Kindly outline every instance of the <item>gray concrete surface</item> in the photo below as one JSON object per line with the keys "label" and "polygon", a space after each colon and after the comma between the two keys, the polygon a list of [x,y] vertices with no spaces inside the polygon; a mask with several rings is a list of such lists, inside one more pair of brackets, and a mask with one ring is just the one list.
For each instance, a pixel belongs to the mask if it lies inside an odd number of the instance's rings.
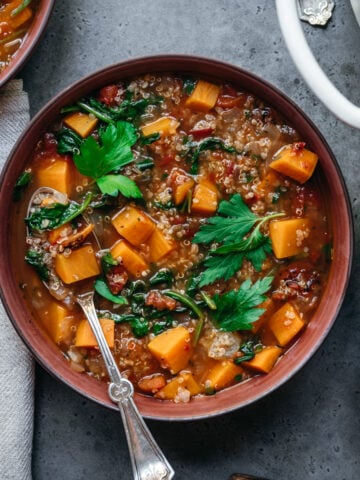
{"label": "gray concrete surface", "polygon": [[[106,65],[130,58],[159,53],[190,53],[220,59],[248,69],[273,83],[299,104],[318,126],[337,156],[349,189],[356,226],[356,247],[359,242],[359,188],[360,132],[339,123],[311,93],[297,72],[287,52],[278,27],[274,2],[269,0],[185,0],[181,2],[174,0],[108,0],[101,2],[91,0],[58,0],[47,31],[42,42],[21,74],[30,97],[33,115],[54,95],[80,77]],[[357,251],[350,287],[337,321],[323,345],[307,365],[289,382],[270,396],[247,408],[215,419],[182,423],[147,422],[176,471],[177,480],[194,479],[226,480],[232,472],[242,471],[267,477],[273,480],[356,480],[360,478],[359,452],[360,448],[360,359],[359,256]],[[125,439],[118,415],[86,400],[52,378],[38,366],[36,390],[36,410],[33,465],[34,480],[84,480],[131,479],[131,472]],[[309,42],[324,68],[344,94],[360,106],[360,30],[351,11],[349,0],[337,1],[331,22],[325,30],[304,25]]]}

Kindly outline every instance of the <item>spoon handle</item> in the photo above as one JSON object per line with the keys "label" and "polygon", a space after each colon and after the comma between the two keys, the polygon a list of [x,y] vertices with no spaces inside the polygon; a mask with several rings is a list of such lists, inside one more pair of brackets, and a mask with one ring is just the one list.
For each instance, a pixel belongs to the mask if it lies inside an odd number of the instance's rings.
{"label": "spoon handle", "polygon": [[110,384],[109,389],[109,396],[114,402],[118,404],[124,426],[129,447],[131,444],[130,453],[133,471],[134,480],[170,480],[174,477],[174,472],[157,443],[156,443],[138,410],[133,399],[133,385],[127,379],[122,378],[120,385]]}
{"label": "spoon handle", "polygon": [[91,326],[96,338],[111,380],[109,387],[109,395],[112,401],[118,404],[122,419],[129,449],[133,472],[133,476],[134,480],[170,480],[174,477],[174,472],[152,435],[145,423],[137,408],[133,399],[134,389],[132,383],[127,379],[122,377],[114,358],[104,336],[100,323],[97,316],[93,301],[93,292],[91,291],[77,296],[77,301],[83,310]]}

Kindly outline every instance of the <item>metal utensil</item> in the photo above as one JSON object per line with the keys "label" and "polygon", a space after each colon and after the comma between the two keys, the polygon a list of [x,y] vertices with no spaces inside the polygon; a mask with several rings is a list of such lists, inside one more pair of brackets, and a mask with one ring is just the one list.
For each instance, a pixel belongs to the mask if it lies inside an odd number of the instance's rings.
{"label": "metal utensil", "polygon": [[[68,298],[69,292],[73,300],[79,304],[90,324],[97,341],[107,369],[110,380],[108,391],[110,399],[117,404],[122,418],[131,460],[134,480],[171,480],[174,475],[174,471],[150,432],[136,406],[133,398],[134,388],[131,382],[122,376],[104,336],[95,308],[93,300],[94,292],[93,287],[88,291],[89,285],[87,284],[84,291],[83,287],[72,289],[66,286],[63,290],[63,299]],[[29,203],[27,216],[29,216],[34,208],[38,207],[39,198],[52,197],[59,203],[68,203],[67,196],[53,189],[46,187],[40,187],[32,196]],[[52,295],[59,300],[58,296],[48,283],[44,281],[44,284]]]}

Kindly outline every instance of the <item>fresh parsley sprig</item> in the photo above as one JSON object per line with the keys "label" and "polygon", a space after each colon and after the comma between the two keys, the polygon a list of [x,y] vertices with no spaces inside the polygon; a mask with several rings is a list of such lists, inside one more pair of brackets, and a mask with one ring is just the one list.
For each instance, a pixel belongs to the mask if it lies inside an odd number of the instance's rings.
{"label": "fresh parsley sprig", "polygon": [[265,310],[257,307],[266,299],[265,293],[270,290],[273,279],[272,275],[258,280],[253,285],[249,278],[242,283],[239,289],[230,291],[221,295],[215,294],[212,299],[216,306],[216,310],[212,310],[212,316],[216,324],[221,330],[230,332],[234,331],[251,329],[254,322],[259,319]]}
{"label": "fresh parsley sprig", "polygon": [[220,279],[229,280],[240,268],[245,258],[250,261],[256,270],[260,272],[262,264],[272,249],[270,239],[261,232],[262,225],[269,220],[284,215],[280,213],[275,213],[261,217],[254,214],[247,206],[239,194],[235,194],[227,201],[220,202],[217,215],[209,219],[206,224],[202,225],[194,237],[193,242],[209,244],[214,242],[223,244],[219,247],[210,251],[204,262],[205,269],[201,276],[200,287]]}
{"label": "fresh parsley sprig", "polygon": [[133,154],[131,148],[137,140],[136,132],[134,127],[130,122],[120,121],[115,124],[110,124],[105,128],[99,130],[99,143],[91,136],[87,137],[85,141],[80,145],[78,153],[74,153],[74,163],[81,174],[93,178],[96,182],[101,192],[113,196],[117,196],[119,192],[123,195],[129,198],[142,198],[142,194],[135,182],[124,175],[116,174],[107,175],[111,172],[117,172],[134,160]]}

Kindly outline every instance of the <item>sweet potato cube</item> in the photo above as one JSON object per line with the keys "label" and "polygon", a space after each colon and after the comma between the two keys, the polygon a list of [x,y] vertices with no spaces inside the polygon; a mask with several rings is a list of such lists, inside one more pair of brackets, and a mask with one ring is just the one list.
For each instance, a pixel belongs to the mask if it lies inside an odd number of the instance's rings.
{"label": "sweet potato cube", "polygon": [[152,122],[147,124],[141,127],[142,135],[147,136],[157,133],[159,133],[161,137],[170,135],[175,134],[177,129],[180,123],[175,119],[171,117],[162,117]]}
{"label": "sweet potato cube", "polygon": [[263,348],[260,352],[256,353],[255,357],[251,360],[243,363],[243,365],[247,367],[257,371],[261,373],[269,373],[274,366],[277,360],[282,353],[283,350],[277,346],[268,346]]}
{"label": "sweet potato cube", "polygon": [[279,259],[297,255],[304,251],[304,242],[310,234],[310,223],[308,218],[296,218],[295,219],[275,220],[271,221],[269,227],[269,232],[273,250],[276,257]]}
{"label": "sweet potato cube", "polygon": [[26,8],[21,11],[21,12],[14,16],[10,17],[10,25],[13,30],[16,30],[27,22],[32,18],[33,14],[31,8],[27,7]]}
{"label": "sweet potato cube", "polygon": [[186,173],[186,172],[179,168],[173,168],[168,178],[168,185],[170,185],[175,205],[181,204],[185,199],[188,193],[193,187],[195,183],[194,179]]}
{"label": "sweet potato cube", "polygon": [[270,329],[273,333],[277,340],[279,346],[283,346],[287,345],[303,328],[305,325],[305,323],[295,308],[291,303],[287,302],[270,317],[268,324]]}
{"label": "sweet potato cube", "polygon": [[215,366],[211,367],[205,375],[204,380],[205,389],[217,391],[222,389],[231,384],[236,382],[239,376],[243,375],[243,370],[241,366],[236,364],[231,360],[224,360],[216,363]]}
{"label": "sweet potato cube", "polygon": [[112,224],[120,235],[133,245],[138,246],[145,242],[153,232],[155,228],[155,224],[147,214],[137,208],[130,206],[126,206],[117,214],[112,219]]}
{"label": "sweet potato cube", "polygon": [[187,106],[194,110],[206,112],[212,109],[215,105],[220,92],[220,86],[201,80],[199,80],[196,85],[193,91],[189,97],[186,101],[186,106]]}
{"label": "sweet potato cube", "polygon": [[[79,347],[83,347],[90,348],[98,347],[98,343],[92,330],[90,324],[86,318],[80,321],[77,327],[75,339],[75,346]],[[99,319],[100,323],[102,329],[107,343],[110,348],[114,348],[114,340],[115,324],[112,319],[101,318],[103,319]]]}
{"label": "sweet potato cube", "polygon": [[217,211],[219,197],[219,193],[216,186],[211,182],[209,180],[203,179],[196,185],[194,190],[191,207],[191,211],[197,213],[203,214],[205,215],[212,214]]}
{"label": "sweet potato cube", "polygon": [[65,306],[58,303],[52,302],[49,307],[44,313],[43,320],[43,324],[46,330],[53,341],[57,344],[70,344],[73,334],[73,328],[76,322],[74,317],[71,313]]}
{"label": "sweet potato cube", "polygon": [[56,158],[51,161],[45,166],[37,171],[37,179],[40,186],[44,186],[52,188],[64,194],[69,195],[69,186],[70,182],[71,168],[69,162],[60,158]]}
{"label": "sweet potato cube", "polygon": [[295,143],[284,147],[276,153],[273,160],[270,164],[270,167],[284,175],[285,175],[301,183],[305,183],[312,175],[317,164],[318,156],[314,153],[306,149],[299,143]]}
{"label": "sweet potato cube", "polygon": [[174,189],[173,190],[173,196],[175,205],[178,205],[182,203],[185,199],[190,190],[192,189],[195,183],[195,181],[191,178],[186,179],[182,184],[176,185]]}
{"label": "sweet potato cube", "polygon": [[176,248],[176,242],[172,239],[168,237],[159,229],[156,227],[150,238],[148,242],[150,254],[150,262],[156,262],[167,255]]}
{"label": "sweet potato cube", "polygon": [[164,375],[160,373],[157,373],[143,377],[138,381],[138,388],[144,392],[154,394],[164,387],[165,387],[166,383],[166,379]]}
{"label": "sweet potato cube", "polygon": [[279,186],[280,186],[280,181],[279,179],[280,175],[274,170],[270,169],[269,171],[261,181],[256,186],[256,192],[259,196],[263,197],[270,193],[274,191],[274,186],[275,188]]}
{"label": "sweet potato cube", "polygon": [[72,228],[70,223],[66,223],[48,232],[47,238],[50,244],[55,244],[59,239],[64,238],[72,233]]}
{"label": "sweet potato cube", "polygon": [[99,275],[100,274],[100,270],[93,247],[89,244],[77,248],[79,249],[72,250],[70,254],[57,254],[55,258],[55,270],[62,281],[66,284],[70,284],[76,282]]}
{"label": "sweet potato cube", "polygon": [[125,240],[120,240],[113,245],[110,251],[112,257],[124,265],[125,268],[134,276],[139,277],[144,271],[148,270],[148,265],[146,262],[135,249],[130,246]]}
{"label": "sweet potato cube", "polygon": [[173,379],[164,387],[155,394],[155,397],[163,399],[173,400],[177,403],[178,402],[184,402],[189,401],[191,397],[196,395],[201,392],[201,388],[194,378],[192,374],[188,372],[181,372],[178,376]]}
{"label": "sweet potato cube", "polygon": [[168,369],[173,374],[175,374],[186,367],[191,355],[192,350],[191,343],[191,336],[188,330],[184,326],[180,326],[169,329],[157,336],[149,342],[148,347],[153,356],[158,360],[162,367]]}
{"label": "sweet potato cube", "polygon": [[95,117],[85,113],[81,112],[75,112],[65,117],[63,121],[65,125],[71,129],[76,133],[83,138],[88,137],[98,124],[98,119]]}

